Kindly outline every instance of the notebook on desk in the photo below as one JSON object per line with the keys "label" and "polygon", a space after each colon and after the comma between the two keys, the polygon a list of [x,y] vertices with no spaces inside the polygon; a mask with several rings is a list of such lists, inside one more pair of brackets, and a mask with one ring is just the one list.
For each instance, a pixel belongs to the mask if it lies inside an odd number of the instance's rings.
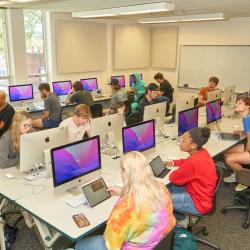
{"label": "notebook on desk", "polygon": [[221,138],[224,140],[240,140],[241,139],[240,135],[232,133],[221,133]]}

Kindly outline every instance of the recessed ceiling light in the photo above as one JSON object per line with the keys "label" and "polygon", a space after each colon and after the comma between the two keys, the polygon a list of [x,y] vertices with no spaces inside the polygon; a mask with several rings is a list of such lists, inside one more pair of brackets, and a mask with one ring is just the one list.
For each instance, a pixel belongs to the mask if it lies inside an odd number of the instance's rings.
{"label": "recessed ceiling light", "polygon": [[168,11],[172,11],[175,9],[175,5],[171,3],[163,2],[159,2],[157,3],[152,3],[144,4],[132,5],[114,8],[110,8],[93,10],[74,12],[72,13],[72,17],[83,18],[106,17],[121,15],[129,15],[133,14],[150,13]]}

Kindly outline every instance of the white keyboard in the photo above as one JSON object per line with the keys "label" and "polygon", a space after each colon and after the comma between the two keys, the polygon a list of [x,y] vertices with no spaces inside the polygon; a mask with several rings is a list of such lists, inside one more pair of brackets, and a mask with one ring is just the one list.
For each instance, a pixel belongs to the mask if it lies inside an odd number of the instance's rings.
{"label": "white keyboard", "polygon": [[68,205],[74,208],[78,207],[79,206],[83,205],[87,203],[87,201],[83,194],[79,194],[81,195],[78,195],[71,199],[66,202]]}
{"label": "white keyboard", "polygon": [[32,181],[45,177],[47,177],[47,171],[40,171],[42,172],[33,173],[28,175],[24,177],[26,180]]}

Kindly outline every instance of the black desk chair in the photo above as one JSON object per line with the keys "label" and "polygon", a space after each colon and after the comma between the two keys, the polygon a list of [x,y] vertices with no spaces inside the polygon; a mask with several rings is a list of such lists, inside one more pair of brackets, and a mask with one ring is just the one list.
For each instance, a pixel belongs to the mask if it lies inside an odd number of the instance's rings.
{"label": "black desk chair", "polygon": [[195,227],[194,226],[192,222],[192,217],[198,217],[198,220],[205,217],[210,216],[215,213],[216,209],[216,200],[217,192],[223,176],[223,172],[221,168],[216,169],[217,175],[218,178],[216,187],[213,201],[213,205],[212,210],[208,213],[204,215],[198,215],[181,211],[176,211],[176,212],[185,214],[186,215],[189,217],[189,221],[188,230],[192,232],[197,242],[199,242],[209,246],[215,249],[219,249],[221,248],[217,245],[204,239],[197,236],[199,234],[202,232],[204,236],[207,236],[209,233],[206,227],[207,226],[203,226]]}
{"label": "black desk chair", "polygon": [[[246,217],[245,221],[242,225],[243,228],[246,229],[249,227],[250,223],[250,188],[248,188],[243,191],[239,192],[236,192],[233,203],[234,201],[235,206],[227,206],[222,209],[221,212],[224,214],[231,210],[241,210],[246,211]],[[245,168],[245,169],[236,172],[236,177],[237,183],[242,184],[248,186],[250,186],[250,170]],[[250,168],[250,163],[249,165],[243,166],[246,167]]]}
{"label": "black desk chair", "polygon": [[125,107],[125,117],[129,116],[131,113],[131,107],[132,101],[128,100],[126,101],[124,101]]}
{"label": "black desk chair", "polygon": [[92,117],[93,118],[103,117],[102,116],[103,112],[103,108],[102,104],[95,104],[91,106],[90,109]]}
{"label": "black desk chair", "polygon": [[173,246],[174,234],[174,229],[166,235],[157,245],[154,249],[155,250],[172,250]]}

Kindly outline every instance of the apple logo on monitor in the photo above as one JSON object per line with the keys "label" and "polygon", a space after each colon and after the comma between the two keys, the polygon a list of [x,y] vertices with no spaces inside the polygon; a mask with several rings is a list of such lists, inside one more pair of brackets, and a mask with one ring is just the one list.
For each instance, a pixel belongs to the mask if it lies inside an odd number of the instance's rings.
{"label": "apple logo on monitor", "polygon": [[45,142],[48,143],[50,142],[50,139],[48,135],[45,139]]}

